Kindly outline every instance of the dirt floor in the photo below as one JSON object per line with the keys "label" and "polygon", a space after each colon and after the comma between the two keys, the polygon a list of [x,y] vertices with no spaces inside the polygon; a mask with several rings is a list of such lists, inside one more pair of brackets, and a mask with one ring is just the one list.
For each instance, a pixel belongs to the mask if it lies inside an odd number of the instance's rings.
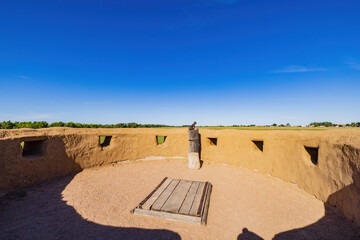
{"label": "dirt floor", "polygon": [[[200,170],[189,170],[185,160],[163,160],[157,161],[122,163],[88,169],[76,175],[61,178],[26,189],[26,197],[10,197],[13,199],[3,199],[0,208],[0,239],[191,239],[360,239],[360,228],[344,218],[336,209],[325,205],[314,197],[301,190],[297,186],[267,175],[263,175],[246,169],[214,163],[205,163]],[[134,215],[129,212],[154,189],[166,175],[167,177],[211,182],[213,186],[210,204],[207,226],[171,221],[158,218]]]}

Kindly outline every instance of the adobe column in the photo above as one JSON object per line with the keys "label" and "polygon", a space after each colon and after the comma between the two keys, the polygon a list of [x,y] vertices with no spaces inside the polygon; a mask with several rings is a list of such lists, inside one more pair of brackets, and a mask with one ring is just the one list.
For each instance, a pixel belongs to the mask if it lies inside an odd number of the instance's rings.
{"label": "adobe column", "polygon": [[200,167],[199,151],[200,141],[199,135],[199,131],[197,128],[196,130],[194,126],[192,130],[190,126],[188,133],[189,135],[189,143],[188,162],[188,167],[191,169],[199,169]]}

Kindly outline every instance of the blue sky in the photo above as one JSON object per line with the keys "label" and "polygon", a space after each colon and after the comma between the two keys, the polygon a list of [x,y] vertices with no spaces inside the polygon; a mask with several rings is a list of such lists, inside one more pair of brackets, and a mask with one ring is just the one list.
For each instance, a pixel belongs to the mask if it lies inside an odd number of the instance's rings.
{"label": "blue sky", "polygon": [[254,0],[237,0],[107,1],[36,1],[23,1],[13,0],[0,2],[0,93],[3,101],[0,107],[0,120],[33,121],[37,120],[94,123],[116,123],[121,122],[158,123],[175,125],[190,124],[195,120],[201,125],[266,124],[278,123],[305,124],[315,121],[330,121],[338,123],[360,121],[359,103],[360,61],[360,1]]}

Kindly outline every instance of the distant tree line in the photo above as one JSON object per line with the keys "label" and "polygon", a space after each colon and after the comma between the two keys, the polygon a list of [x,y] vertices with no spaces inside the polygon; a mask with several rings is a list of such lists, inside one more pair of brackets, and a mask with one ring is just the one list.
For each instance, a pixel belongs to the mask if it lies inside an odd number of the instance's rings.
{"label": "distant tree line", "polygon": [[[66,122],[55,122],[50,124],[45,121],[21,122],[16,121],[14,122],[8,121],[0,122],[0,129],[11,129],[30,128],[37,129],[41,128],[56,127],[60,127],[83,128],[148,128],[171,127],[175,127],[173,126],[158,124],[140,124],[133,122],[129,123],[107,124],[87,124],[70,122],[64,123]],[[360,122],[354,122],[347,124],[335,124],[331,122],[314,122],[309,124],[310,127],[360,127]],[[275,123],[271,125],[266,125],[263,127],[291,127],[290,123],[284,124],[277,124]],[[251,124],[249,125],[233,125],[233,127],[255,127],[255,124]],[[182,127],[189,127],[189,125],[182,125]],[[223,127],[221,124],[217,127]],[[202,127],[207,127],[206,125]]]}
{"label": "distant tree line", "polygon": [[334,127],[337,125],[332,123],[333,122],[313,122],[308,126],[319,127]]}
{"label": "distant tree line", "polygon": [[354,122],[346,124],[337,124],[330,122],[313,122],[312,124],[311,122],[309,126],[316,127],[360,127],[360,122]]}
{"label": "distant tree line", "polygon": [[50,124],[45,121],[24,122],[20,122],[2,121],[4,122],[0,122],[0,129],[9,129],[30,128],[37,129],[41,128],[56,127],[60,127],[83,128],[148,128],[169,127],[173,127],[171,126],[159,124],[140,124],[133,122],[129,123],[107,124],[88,124],[69,122],[66,123],[62,122],[55,122]]}
{"label": "distant tree line", "polygon": [[[279,124],[279,125],[275,123],[271,125],[264,125],[264,127],[291,127],[291,125],[289,123],[285,124]],[[249,124],[251,125],[231,125],[234,127],[254,127],[257,125],[253,124]]]}

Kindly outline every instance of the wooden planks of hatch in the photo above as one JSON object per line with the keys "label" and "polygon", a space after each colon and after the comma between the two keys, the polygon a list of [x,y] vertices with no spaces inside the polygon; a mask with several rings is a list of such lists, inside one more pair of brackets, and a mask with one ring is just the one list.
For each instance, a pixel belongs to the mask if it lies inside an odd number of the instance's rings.
{"label": "wooden planks of hatch", "polygon": [[206,224],[210,198],[212,187],[211,183],[207,182],[191,181],[178,179],[174,179],[166,177],[161,182],[133,211],[134,214],[159,217],[167,219],[202,224]]}

